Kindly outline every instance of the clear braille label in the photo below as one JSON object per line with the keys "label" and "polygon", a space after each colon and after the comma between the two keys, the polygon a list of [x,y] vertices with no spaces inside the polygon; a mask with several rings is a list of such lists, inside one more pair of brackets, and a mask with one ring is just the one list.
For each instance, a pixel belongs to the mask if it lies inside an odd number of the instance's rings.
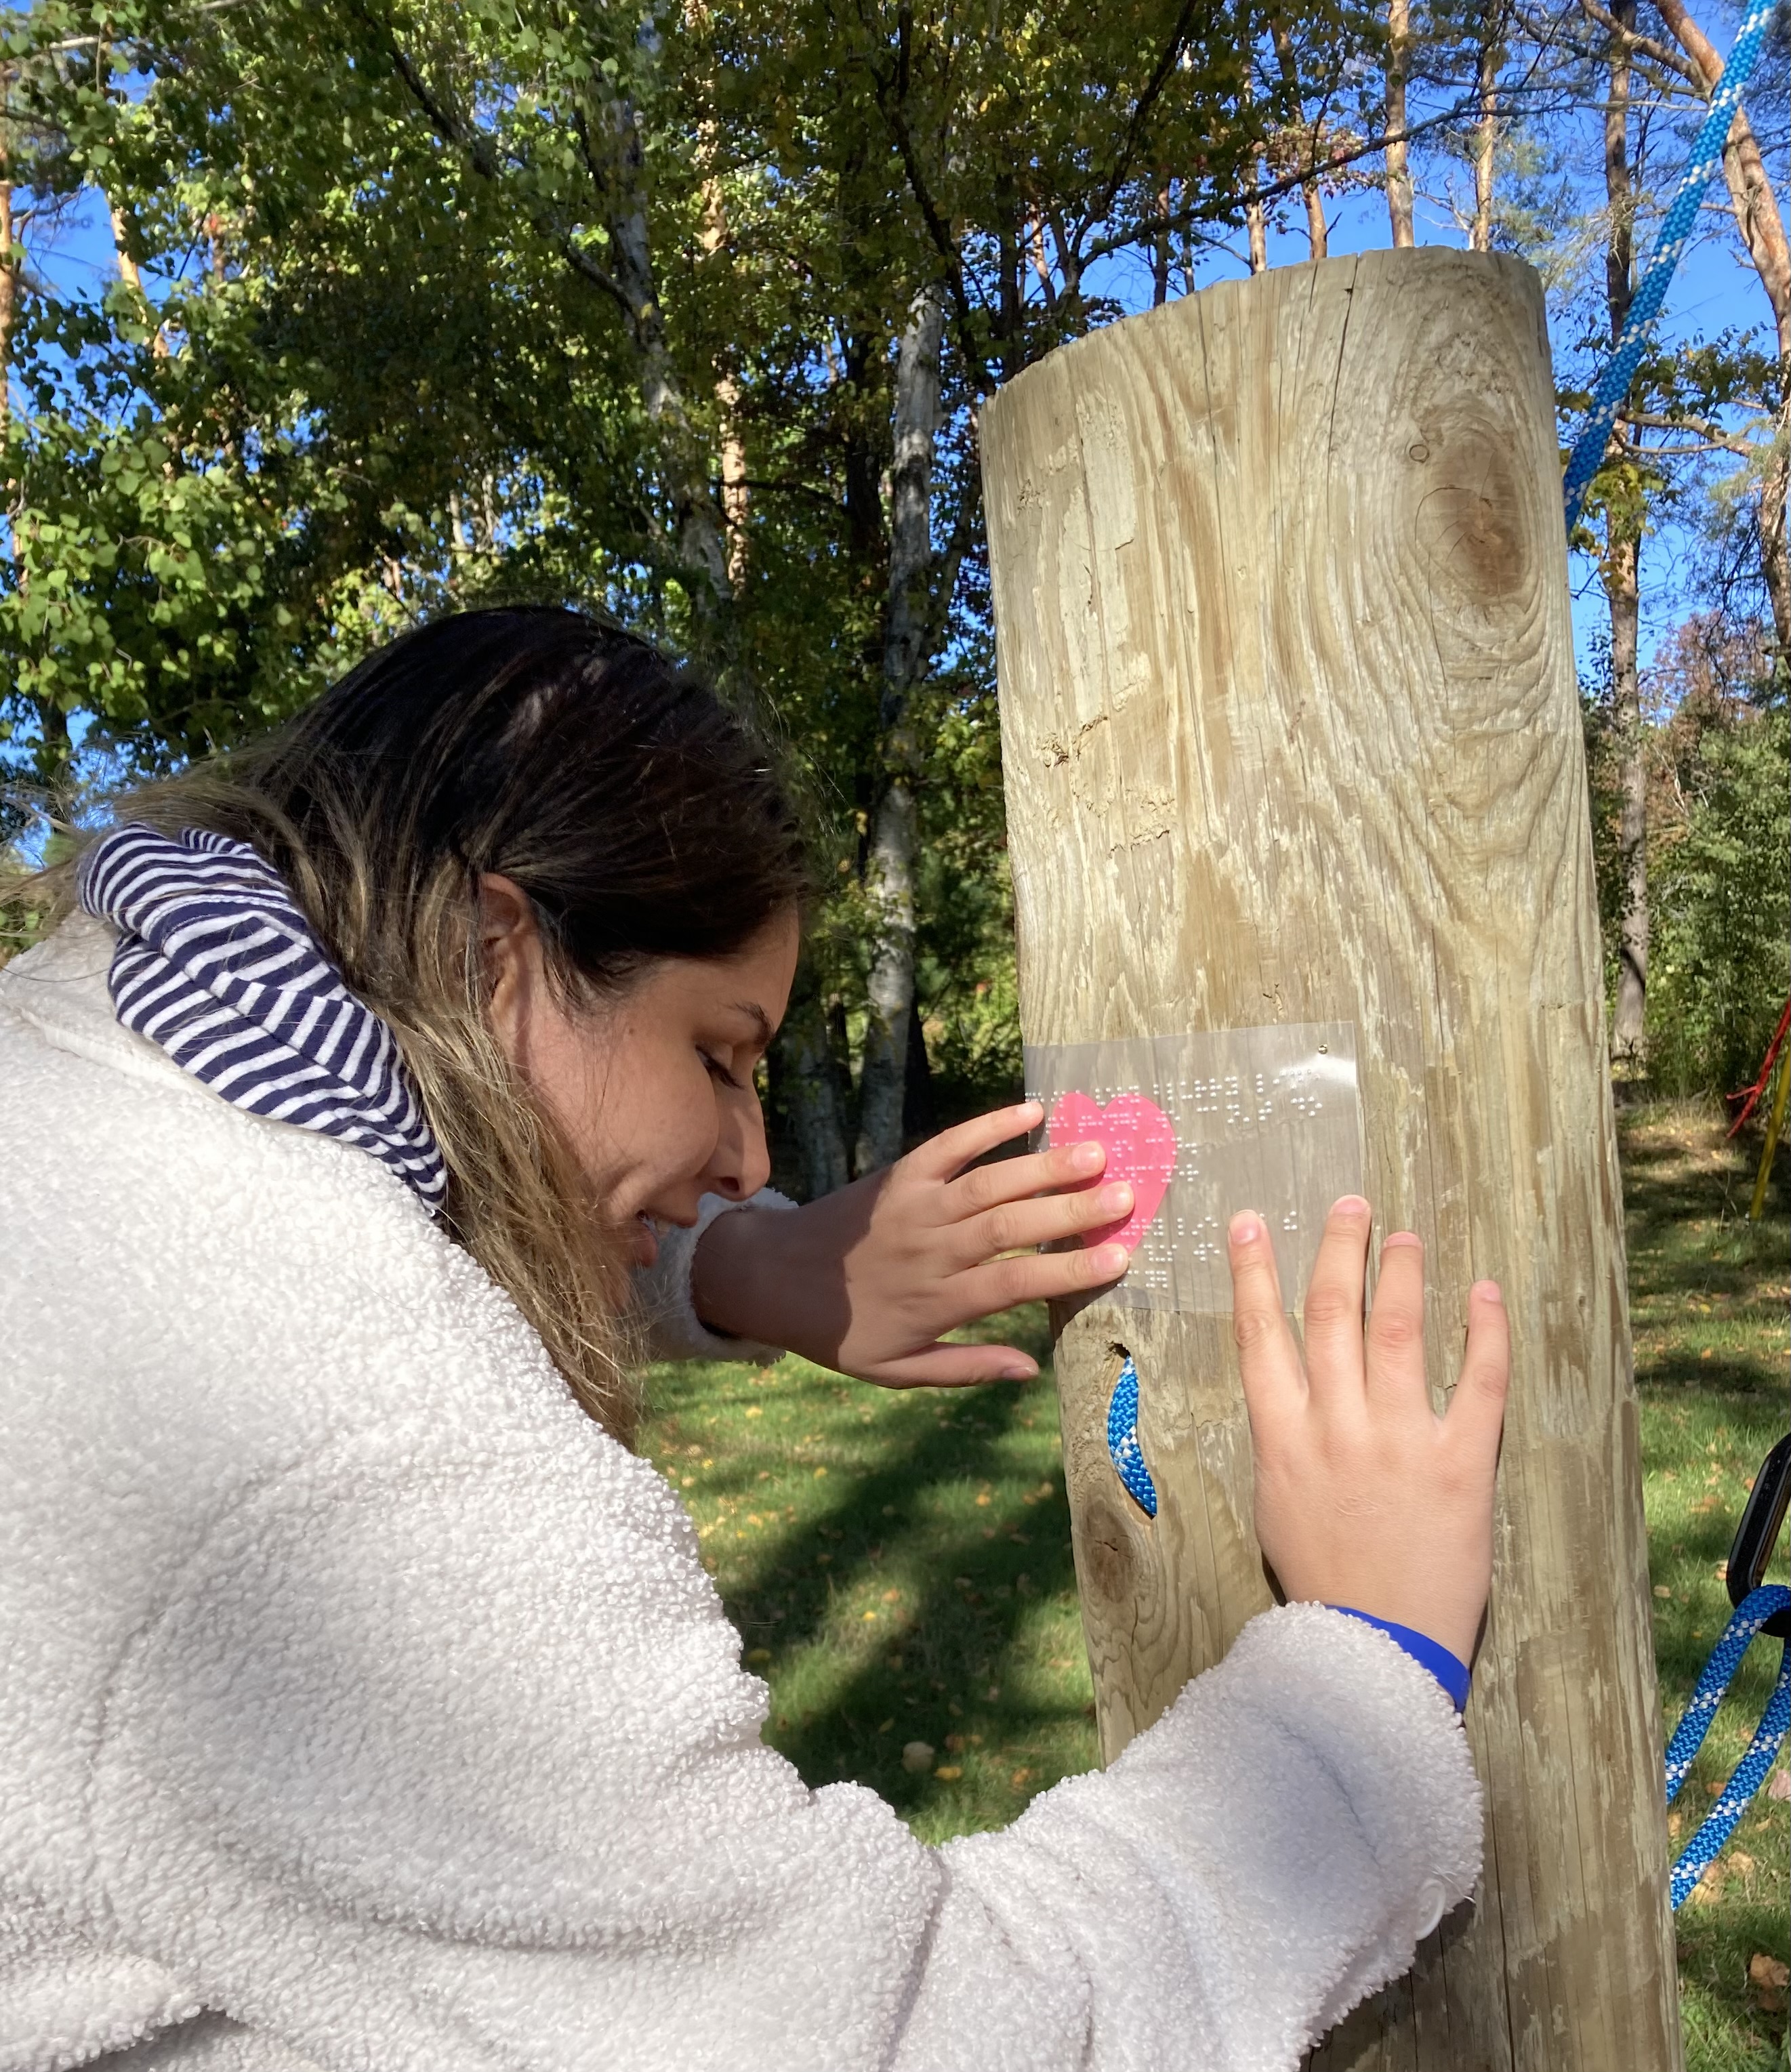
{"label": "clear braille label", "polygon": [[1026,1092],[1046,1108],[1040,1141],[1062,1144],[1098,1136],[1110,1148],[1106,1177],[1132,1179],[1138,1210],[1117,1235],[1133,1247],[1131,1267],[1108,1299],[1130,1308],[1229,1314],[1232,1305],[1225,1234],[1233,1213],[1254,1208],[1263,1215],[1274,1244],[1285,1306],[1292,1310],[1302,1301],[1328,1210],[1336,1198],[1362,1190],[1363,1139],[1353,1024],[1290,1025],[1026,1049]]}

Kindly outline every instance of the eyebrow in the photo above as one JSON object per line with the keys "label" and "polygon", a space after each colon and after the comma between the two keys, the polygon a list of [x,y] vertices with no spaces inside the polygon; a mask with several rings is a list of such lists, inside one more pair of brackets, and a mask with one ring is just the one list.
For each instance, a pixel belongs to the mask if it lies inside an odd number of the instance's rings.
{"label": "eyebrow", "polygon": [[761,1046],[768,1048],[773,1038],[775,1032],[770,1019],[762,1007],[754,1001],[739,1001],[732,1004],[734,1009],[756,1025]]}

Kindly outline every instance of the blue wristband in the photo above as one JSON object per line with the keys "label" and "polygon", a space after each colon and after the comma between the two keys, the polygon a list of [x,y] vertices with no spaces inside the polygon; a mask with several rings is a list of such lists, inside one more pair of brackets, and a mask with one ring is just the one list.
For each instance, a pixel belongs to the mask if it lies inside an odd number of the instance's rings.
{"label": "blue wristband", "polygon": [[1327,1607],[1380,1630],[1435,1677],[1446,1692],[1458,1713],[1464,1712],[1470,1689],[1470,1669],[1451,1652],[1418,1631],[1345,1606],[1331,1605]]}

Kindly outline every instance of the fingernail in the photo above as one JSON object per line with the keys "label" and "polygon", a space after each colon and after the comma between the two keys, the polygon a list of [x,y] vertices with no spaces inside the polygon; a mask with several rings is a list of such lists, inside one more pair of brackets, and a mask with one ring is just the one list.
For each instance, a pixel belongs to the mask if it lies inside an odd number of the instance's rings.
{"label": "fingernail", "polygon": [[999,1379],[1013,1381],[1025,1381],[1035,1377],[1039,1369],[1033,1364],[1015,1363],[1003,1367],[1000,1371]]}
{"label": "fingernail", "polygon": [[1123,1245],[1111,1244],[1097,1247],[1091,1256],[1093,1267],[1102,1281],[1117,1279],[1125,1272],[1129,1264],[1130,1254]]}
{"label": "fingernail", "polygon": [[1104,1166],[1105,1156],[1105,1147],[1097,1142],[1088,1142],[1074,1146],[1070,1155],[1072,1166],[1075,1170],[1093,1173],[1098,1170]]}
{"label": "fingernail", "polygon": [[1229,1226],[1229,1237],[1233,1244],[1241,1245],[1254,1242],[1262,1233],[1262,1223],[1254,1211],[1241,1211],[1232,1217]]}
{"label": "fingernail", "polygon": [[1042,1117],[1044,1112],[1043,1104],[1036,1100],[1028,1099],[1019,1104],[1015,1112],[1032,1120],[1035,1120]]}
{"label": "fingernail", "polygon": [[1497,1282],[1488,1280],[1476,1283],[1472,1291],[1472,1294],[1484,1300],[1503,1306],[1502,1290]]}
{"label": "fingernail", "polygon": [[1129,1211],[1134,1205],[1134,1190],[1130,1184],[1123,1182],[1115,1182],[1102,1186],[1097,1197],[1098,1206],[1104,1211],[1118,1213]]}
{"label": "fingernail", "polygon": [[1415,1248],[1422,1249],[1422,1240],[1413,1232],[1400,1231],[1388,1235],[1383,1240],[1383,1250],[1396,1248]]}
{"label": "fingernail", "polygon": [[1354,1216],[1371,1214],[1370,1204],[1365,1198],[1357,1194],[1348,1194],[1340,1198],[1334,1203],[1332,1213]]}

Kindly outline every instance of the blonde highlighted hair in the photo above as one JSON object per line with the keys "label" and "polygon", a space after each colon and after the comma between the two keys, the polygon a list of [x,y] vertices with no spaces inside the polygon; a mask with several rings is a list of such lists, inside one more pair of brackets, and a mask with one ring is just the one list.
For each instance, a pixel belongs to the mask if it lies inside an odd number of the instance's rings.
{"label": "blonde highlighted hair", "polygon": [[[201,827],[252,845],[281,874],[350,989],[389,1024],[414,1082],[450,1173],[445,1217],[453,1234],[514,1300],[588,1414],[626,1441],[638,1414],[627,1322],[630,1232],[616,1229],[547,1106],[515,1070],[491,1029],[478,924],[480,878],[489,873],[513,879],[532,902],[552,989],[574,1010],[594,1009],[661,960],[732,955],[803,897],[805,870],[797,816],[764,749],[708,690],[640,640],[578,614],[544,609],[480,611],[441,619],[376,652],[277,734],[117,799],[116,816],[172,832]],[[75,858],[42,875],[33,903],[70,903]]]}

